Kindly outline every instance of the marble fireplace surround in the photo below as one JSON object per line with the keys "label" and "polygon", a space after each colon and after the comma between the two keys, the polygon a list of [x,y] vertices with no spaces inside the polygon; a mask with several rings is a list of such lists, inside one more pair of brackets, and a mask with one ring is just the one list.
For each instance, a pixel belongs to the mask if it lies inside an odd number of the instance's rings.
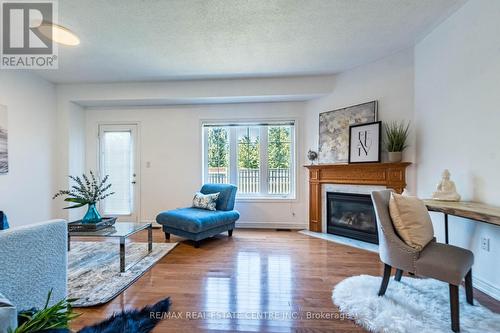
{"label": "marble fireplace surround", "polygon": [[324,184],[321,189],[322,195],[322,229],[325,234],[327,231],[327,192],[332,192],[354,194],[365,194],[370,195],[372,191],[384,190],[388,187],[384,186],[368,185],[361,185],[339,184]]}

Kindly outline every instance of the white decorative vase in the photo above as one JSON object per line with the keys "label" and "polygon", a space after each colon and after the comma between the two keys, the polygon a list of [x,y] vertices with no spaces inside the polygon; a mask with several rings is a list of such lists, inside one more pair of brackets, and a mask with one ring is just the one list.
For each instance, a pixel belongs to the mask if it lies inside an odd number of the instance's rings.
{"label": "white decorative vase", "polygon": [[402,152],[388,152],[388,158],[389,162],[395,163],[397,162],[401,162],[402,158]]}

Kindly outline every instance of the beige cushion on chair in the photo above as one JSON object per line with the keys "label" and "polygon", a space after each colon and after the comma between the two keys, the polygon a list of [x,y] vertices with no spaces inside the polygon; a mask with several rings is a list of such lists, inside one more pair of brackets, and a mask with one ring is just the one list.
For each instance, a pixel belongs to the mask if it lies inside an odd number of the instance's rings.
{"label": "beige cushion on chair", "polygon": [[391,193],[391,197],[389,203],[389,209],[391,218],[396,231],[406,244],[415,249],[420,250],[426,246],[434,237],[434,233],[432,223],[427,209],[423,201],[415,197],[409,196],[405,196],[394,193]]}

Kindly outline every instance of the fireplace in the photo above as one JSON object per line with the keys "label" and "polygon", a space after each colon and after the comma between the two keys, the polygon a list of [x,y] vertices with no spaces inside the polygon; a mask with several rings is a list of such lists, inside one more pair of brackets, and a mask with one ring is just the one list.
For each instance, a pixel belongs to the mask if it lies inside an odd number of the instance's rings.
{"label": "fireplace", "polygon": [[327,192],[327,232],[333,234],[360,240],[376,244],[378,244],[378,239],[376,219],[371,197],[367,194],[349,193],[331,192]]}

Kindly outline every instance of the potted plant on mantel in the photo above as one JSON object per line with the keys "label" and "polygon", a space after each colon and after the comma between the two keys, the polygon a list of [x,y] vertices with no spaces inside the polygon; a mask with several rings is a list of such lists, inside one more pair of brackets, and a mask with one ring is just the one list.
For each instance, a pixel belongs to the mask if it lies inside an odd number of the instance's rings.
{"label": "potted plant on mantel", "polygon": [[393,121],[385,125],[385,132],[386,136],[385,145],[388,152],[388,158],[389,162],[401,162],[402,158],[402,152],[408,147],[407,142],[408,136],[409,134],[410,122],[398,121]]}
{"label": "potted plant on mantel", "polygon": [[64,201],[76,204],[63,208],[65,209],[70,209],[82,207],[88,204],[88,210],[82,220],[82,223],[87,224],[93,224],[101,222],[102,218],[96,207],[96,203],[114,194],[114,192],[108,192],[110,189],[112,184],[106,184],[109,177],[107,174],[100,182],[91,170],[90,173],[90,177],[84,174],[80,177],[76,176],[69,176],[70,179],[76,183],[68,190],[61,190],[54,195],[53,199],[54,199],[60,196],[67,196]]}

